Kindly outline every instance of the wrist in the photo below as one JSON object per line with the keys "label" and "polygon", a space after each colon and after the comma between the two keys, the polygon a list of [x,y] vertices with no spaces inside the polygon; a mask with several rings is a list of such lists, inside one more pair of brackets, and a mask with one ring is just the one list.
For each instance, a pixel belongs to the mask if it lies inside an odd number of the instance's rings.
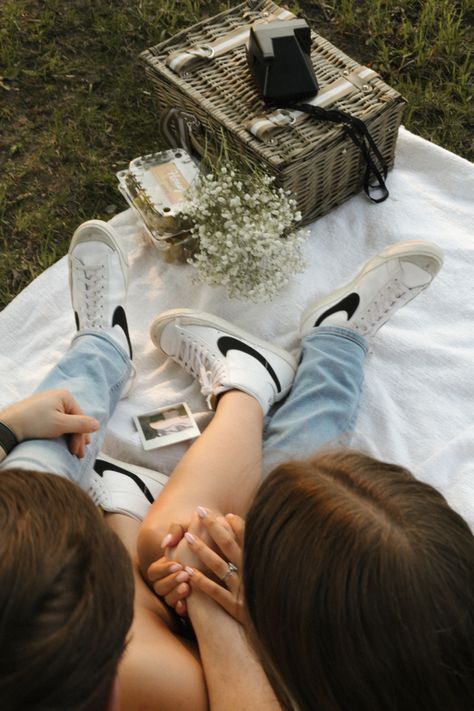
{"label": "wrist", "polygon": [[236,622],[222,607],[206,594],[198,589],[194,588],[189,596],[186,600],[188,614],[197,635],[200,629],[209,631],[210,627],[220,627],[226,624],[234,624],[240,627],[240,623]]}
{"label": "wrist", "polygon": [[194,588],[189,596],[186,600],[188,614],[193,624],[197,624],[201,620],[205,621],[209,619],[209,615],[214,613],[215,609],[220,609],[216,603],[204,593],[199,590]]}
{"label": "wrist", "polygon": [[0,446],[7,456],[18,444],[20,441],[11,419],[3,416],[3,413],[0,413]]}
{"label": "wrist", "polygon": [[4,410],[0,412],[0,422],[2,422],[12,431],[19,443],[26,439],[24,431],[24,427],[22,421],[21,411],[17,403],[15,403]]}

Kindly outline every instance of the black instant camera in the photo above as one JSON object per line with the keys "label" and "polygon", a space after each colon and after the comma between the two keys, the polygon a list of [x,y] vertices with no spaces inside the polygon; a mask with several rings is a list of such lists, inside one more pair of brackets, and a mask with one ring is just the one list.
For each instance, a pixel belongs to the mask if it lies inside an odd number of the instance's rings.
{"label": "black instant camera", "polygon": [[248,54],[248,59],[250,70],[265,102],[270,105],[300,110],[307,113],[317,120],[333,122],[342,125],[346,133],[361,152],[365,167],[363,178],[364,189],[370,200],[376,203],[382,202],[390,195],[385,183],[388,168],[385,160],[363,120],[339,109],[335,108],[329,110],[304,101],[318,94],[318,84],[313,70],[310,53],[311,45],[311,35],[309,26],[303,18],[286,21],[274,21],[266,23],[254,23],[250,31]]}
{"label": "black instant camera", "polygon": [[278,105],[287,102],[293,102],[313,96],[318,92],[318,86],[310,58],[311,40],[310,29],[305,19],[285,20],[252,25],[250,32],[248,55],[249,67],[262,96],[266,103]]}

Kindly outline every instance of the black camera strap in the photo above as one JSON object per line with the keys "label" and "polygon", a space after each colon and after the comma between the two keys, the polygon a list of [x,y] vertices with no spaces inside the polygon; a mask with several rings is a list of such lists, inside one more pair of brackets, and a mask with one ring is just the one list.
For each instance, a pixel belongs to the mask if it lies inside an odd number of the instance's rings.
{"label": "black camera strap", "polygon": [[[387,165],[375,143],[364,121],[345,112],[335,109],[329,110],[307,103],[286,103],[280,108],[293,109],[304,112],[321,120],[344,124],[348,135],[361,152],[366,165],[363,183],[364,191],[372,202],[377,203],[382,202],[390,195],[385,183],[387,172]],[[379,197],[373,196],[377,191],[382,193]]]}

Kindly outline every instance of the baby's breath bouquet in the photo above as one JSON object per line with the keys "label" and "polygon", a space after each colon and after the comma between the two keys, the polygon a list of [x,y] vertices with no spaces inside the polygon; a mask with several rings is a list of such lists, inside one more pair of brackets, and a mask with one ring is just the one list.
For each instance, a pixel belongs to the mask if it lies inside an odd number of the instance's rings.
{"label": "baby's breath bouquet", "polygon": [[241,168],[229,160],[224,160],[209,173],[201,173],[188,190],[183,210],[193,223],[192,233],[196,240],[197,248],[195,254],[187,261],[197,268],[196,282],[225,286],[229,297],[248,299],[254,301],[269,301],[286,284],[290,275],[303,270],[306,266],[302,254],[302,247],[306,234],[294,228],[301,216],[296,207],[296,201],[281,188],[274,186],[272,177],[260,171]]}

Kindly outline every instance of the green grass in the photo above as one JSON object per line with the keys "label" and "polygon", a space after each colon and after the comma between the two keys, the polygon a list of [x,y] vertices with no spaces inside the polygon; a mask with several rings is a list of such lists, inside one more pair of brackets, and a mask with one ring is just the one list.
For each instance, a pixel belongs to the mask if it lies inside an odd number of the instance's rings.
{"label": "green grass", "polygon": [[[361,0],[354,2],[347,0],[334,0],[324,5],[326,17],[340,40],[337,44],[342,47],[345,38],[354,44],[353,56],[361,59],[380,72],[386,81],[404,95],[408,101],[403,123],[412,131],[471,160],[474,154],[472,134],[472,51],[473,41],[471,4],[466,0],[432,0],[395,2],[388,0]],[[301,3],[309,7],[314,3]]]}
{"label": "green grass", "polygon": [[[116,188],[115,172],[126,165],[132,157],[161,148],[156,101],[136,59],[141,51],[205,16],[213,14],[235,3],[189,0],[1,0],[0,15],[0,309],[29,282],[66,252],[71,234],[81,221],[94,217],[106,219],[126,207]],[[469,128],[469,77],[473,68],[467,49],[472,40],[468,35],[467,1],[359,0],[359,1],[296,2],[317,30],[354,58],[375,68],[409,100],[404,122],[409,129],[470,159],[474,155]]]}

